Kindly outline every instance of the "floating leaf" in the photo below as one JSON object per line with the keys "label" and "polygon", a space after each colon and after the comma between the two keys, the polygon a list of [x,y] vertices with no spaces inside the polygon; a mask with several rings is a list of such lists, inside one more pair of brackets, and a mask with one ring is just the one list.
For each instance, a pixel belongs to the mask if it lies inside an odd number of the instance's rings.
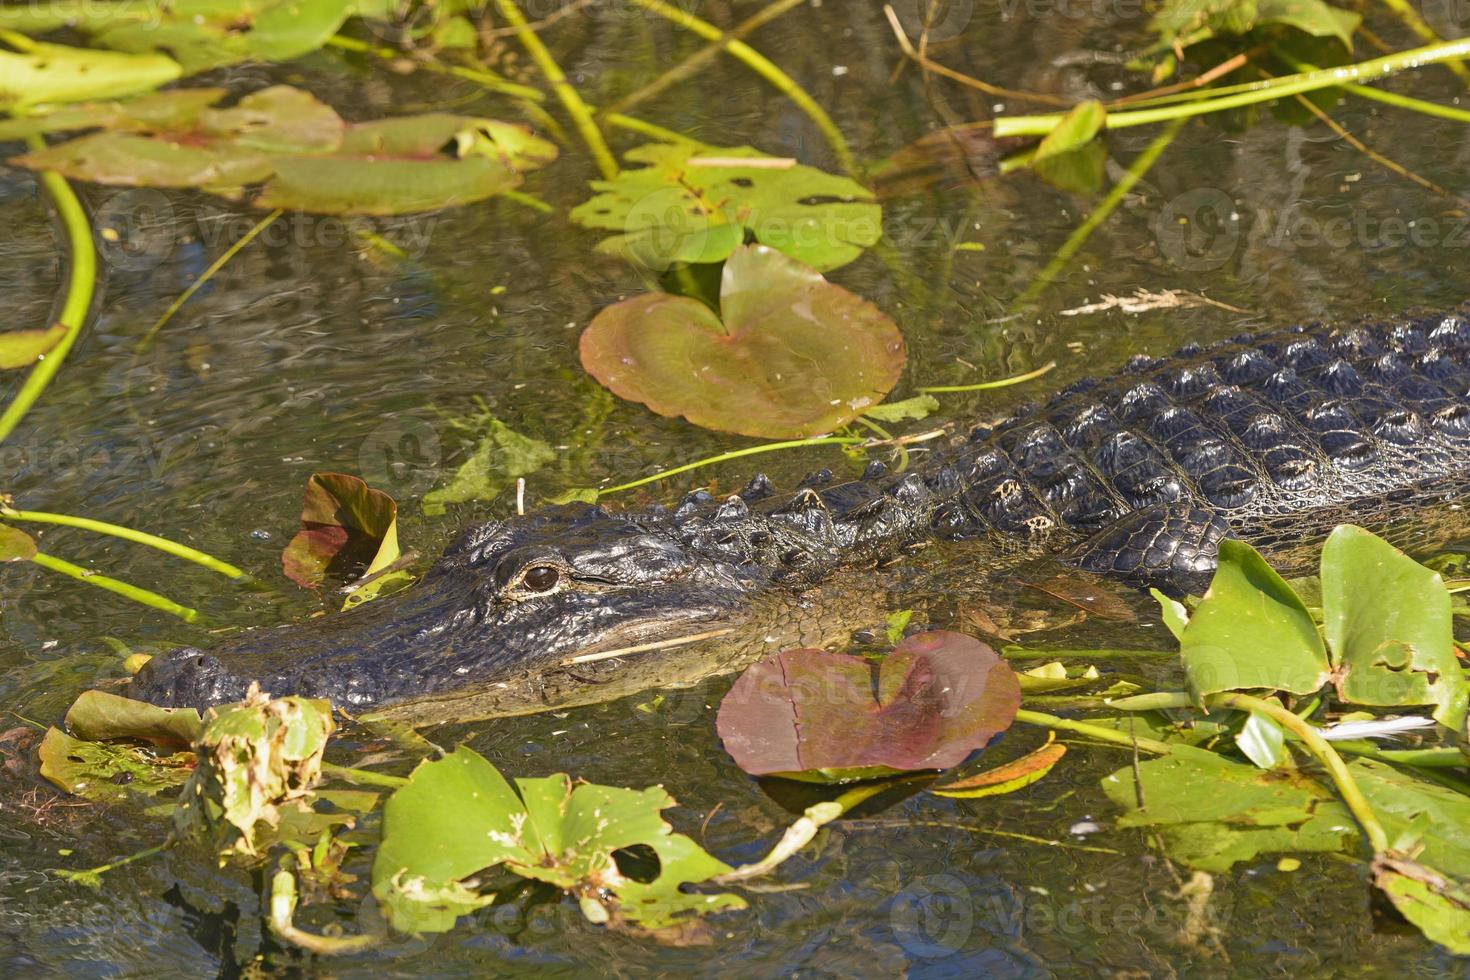
{"label": "floating leaf", "polygon": [[1321,688],[1330,675],[1326,652],[1314,622],[1299,597],[1253,548],[1237,540],[1222,540],[1218,569],[1205,596],[1182,631],[1181,650],[1189,692],[1198,704],[1207,694],[1246,689],[1269,689],[1307,695]]}
{"label": "floating leaf", "polygon": [[909,636],[877,665],[861,658],[814,649],[789,650],[749,667],[721,702],[716,726],[725,746],[741,769],[753,775],[773,775],[822,781],[840,781],[922,769],[946,769],[958,764],[1010,726],[1020,702],[1020,688],[1013,670],[987,645],[962,634],[937,631]]}
{"label": "floating leaf", "polygon": [[249,60],[280,62],[293,59],[320,48],[338,30],[356,5],[355,0],[261,0],[243,4],[235,0],[172,0],[165,4],[142,4],[129,0],[60,0],[0,10],[0,27],[34,34],[66,26],[85,34],[98,46],[131,52],[167,51],[190,73]]}
{"label": "floating leaf", "polygon": [[81,49],[61,45],[27,42],[21,51],[0,51],[0,110],[15,110],[42,103],[76,102],[105,97],[118,97],[155,88],[181,76],[181,67],[169,58],[156,55],[139,55]]}
{"label": "floating leaf", "polygon": [[1341,698],[1351,703],[1377,705],[1435,705],[1434,718],[1454,729],[1465,719],[1467,687],[1454,650],[1450,596],[1438,575],[1371,533],[1349,524],[1336,527],[1324,545],[1321,562],[1324,632],[1338,672],[1337,685]]}
{"label": "floating leaf", "polygon": [[1352,35],[1362,21],[1358,14],[1332,6],[1322,0],[1166,0],[1151,22],[1152,29],[1161,36],[1156,50],[1180,49],[1209,38],[1222,35],[1245,35],[1258,28],[1276,25],[1295,29],[1312,36],[1337,38],[1347,49],[1352,47]]}
{"label": "floating leaf", "polygon": [[886,402],[869,408],[862,414],[868,418],[882,422],[895,422],[909,420],[921,420],[939,409],[940,403],[931,395],[923,394],[911,398],[895,402]]}
{"label": "floating leaf", "polygon": [[1470,956],[1470,889],[1462,882],[1441,874],[1429,867],[1396,855],[1378,855],[1373,864],[1374,884],[1385,893],[1396,909],[1428,938],[1456,956]]}
{"label": "floating leaf", "polygon": [[1336,852],[1357,837],[1357,828],[1348,810],[1317,782],[1298,772],[1264,771],[1188,745],[1174,745],[1170,755],[1121,769],[1102,779],[1103,792],[1124,811],[1116,826],[1158,828],[1172,858],[1203,871],[1219,872],[1264,853]]}
{"label": "floating leaf", "polygon": [[44,329],[30,329],[0,332],[0,369],[14,369],[29,366],[44,356],[67,334],[67,327],[58,323]]}
{"label": "floating leaf", "polygon": [[44,134],[94,128],[125,131],[145,131],[180,130],[192,127],[202,112],[225,96],[227,90],[220,88],[174,89],[173,90],[136,96],[132,99],[37,107],[24,117],[0,121],[0,140],[20,140]]}
{"label": "floating leaf", "polygon": [[556,452],[546,443],[520,434],[496,419],[488,418],[488,431],[482,438],[473,454],[458,470],[447,485],[424,495],[422,502],[424,513],[431,516],[444,514],[446,504],[476,499],[492,499],[517,479],[531,474],[556,458]]}
{"label": "floating leaf", "polygon": [[1235,736],[1236,745],[1251,762],[1261,769],[1271,769],[1283,765],[1287,759],[1285,748],[1285,733],[1278,723],[1265,715],[1252,713]]}
{"label": "floating leaf", "polygon": [[320,775],[322,755],[334,727],[328,702],[295,697],[272,700],[253,688],[243,703],[213,708],[194,747],[198,760],[194,772],[180,794],[174,824],[181,833],[202,834],[224,853],[257,854],[264,839],[259,825],[276,829],[286,809],[308,811],[310,795]]}
{"label": "floating leaf", "polygon": [[188,779],[194,763],[193,752],[180,752],[163,759],[140,747],[91,741],[75,738],[56,728],[49,728],[39,748],[40,774],[67,793],[102,803],[154,803],[156,795],[165,790],[174,790]]}
{"label": "floating leaf", "polygon": [[10,525],[0,524],[0,562],[5,562],[29,560],[37,553],[37,547],[33,538],[24,532]]}
{"label": "floating leaf", "polygon": [[969,776],[929,787],[927,791],[939,796],[955,798],[974,798],[1012,793],[1042,779],[1053,769],[1066,753],[1068,747],[1055,741],[1055,732],[1048,732],[1048,740],[1044,745],[1009,763]]}
{"label": "floating leaf", "polygon": [[359,478],[339,473],[314,473],[308,480],[301,517],[302,528],[282,552],[283,572],[294,582],[309,589],[318,586],[330,575],[339,578],[353,578],[378,572],[399,558],[396,522],[396,504],[388,494],[371,488]]}
{"label": "floating leaf", "polygon": [[649,166],[623,169],[614,180],[592,182],[598,194],[569,213],[572,220],[586,227],[618,232],[598,245],[599,250],[628,258],[660,271],[676,263],[709,263],[722,261],[746,240],[747,232],[760,242],[824,272],[852,261],[881,237],[881,210],[870,191],[857,182],[787,160],[773,159],[750,146],[712,147],[690,141],[639,146],[625,155],[628,161]]}
{"label": "floating leaf", "polygon": [[[404,787],[396,791],[384,806],[382,842],[372,867],[373,892],[393,926],[402,932],[442,932],[452,928],[458,916],[490,903],[494,896],[481,894],[470,879],[497,866],[571,892],[589,919],[654,933],[680,929],[691,915],[745,907],[734,895],[684,893],[680,884],[703,881],[731,870],[684,835],[675,834],[659,814],[675,802],[660,786],[640,791],[573,782],[565,774],[516,781],[515,790],[490,763],[464,746],[441,759],[420,764]],[[619,870],[614,853],[638,845],[650,848],[659,860],[659,873],[648,881],[635,881]]]}
{"label": "floating leaf", "polygon": [[68,730],[77,737],[89,741],[132,739],[149,742],[155,746],[177,750],[188,749],[202,732],[204,726],[198,711],[192,708],[165,708],[98,690],[90,690],[82,693],[67,712],[65,720]]}
{"label": "floating leaf", "polygon": [[640,295],[601,310],[581,336],[581,362],[588,372],[618,396],[643,403],[658,414],[684,417],[701,427],[771,438],[797,438],[829,432],[877,406],[898,379],[904,360],[904,341],[893,321],[870,303],[822,278],[818,273],[775,250],[761,246],[743,246],[733,251],[723,270],[720,317],[697,300],[660,293]]}

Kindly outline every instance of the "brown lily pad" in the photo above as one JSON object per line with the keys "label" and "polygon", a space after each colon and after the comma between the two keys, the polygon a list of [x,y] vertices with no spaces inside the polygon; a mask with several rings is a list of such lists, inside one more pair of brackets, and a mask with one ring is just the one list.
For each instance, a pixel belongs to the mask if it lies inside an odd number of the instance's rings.
{"label": "brown lily pad", "polygon": [[833,431],[879,403],[898,380],[905,358],[904,340],[892,319],[866,300],[824,279],[818,272],[766,246],[740,246],[728,258],[722,275],[720,316],[697,300],[662,293],[641,295],[606,308],[595,317],[580,339],[583,368],[618,396],[643,403],[660,415],[683,417],[702,427],[765,438],[801,438]]}
{"label": "brown lily pad", "polygon": [[915,770],[944,769],[957,765],[1009,727],[1020,704],[1020,688],[1014,672],[988,645],[958,632],[936,631],[909,636],[880,662],[816,649],[792,649],[749,667],[722,701],[716,724],[726,750],[745,773],[835,782]]}
{"label": "brown lily pad", "polygon": [[309,479],[304,497],[300,531],[294,536],[282,553],[283,572],[294,582],[308,588],[319,586],[328,576],[345,579],[378,571],[399,557],[396,523],[396,502],[387,494],[371,488],[359,478],[339,473],[315,473]]}

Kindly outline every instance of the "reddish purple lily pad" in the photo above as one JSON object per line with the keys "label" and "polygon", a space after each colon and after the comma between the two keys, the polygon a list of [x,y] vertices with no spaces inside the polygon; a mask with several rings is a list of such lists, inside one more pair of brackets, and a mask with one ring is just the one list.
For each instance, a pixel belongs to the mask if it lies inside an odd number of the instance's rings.
{"label": "reddish purple lily pad", "polygon": [[868,301],[826,280],[812,268],[765,246],[740,246],[729,256],[722,273],[720,316],[696,299],[661,293],[640,295],[605,308],[594,318],[580,339],[583,368],[617,396],[642,403],[658,414],[683,417],[706,428],[765,438],[799,438],[831,432],[878,404],[898,380],[905,359],[904,340],[893,320]]}
{"label": "reddish purple lily pad", "polygon": [[294,536],[282,553],[283,570],[287,577],[303,587],[315,588],[328,577],[347,579],[375,571],[397,559],[399,553],[396,526],[397,503],[386,493],[371,488],[359,478],[339,473],[315,473],[309,479],[304,497],[300,531]]}
{"label": "reddish purple lily pad", "polygon": [[1020,704],[1020,687],[1013,670],[987,645],[962,633],[937,631],[909,636],[879,663],[817,649],[796,649],[764,660],[747,669],[722,701],[716,725],[727,751],[746,773],[833,782],[913,770],[944,769],[957,765],[1009,727]]}

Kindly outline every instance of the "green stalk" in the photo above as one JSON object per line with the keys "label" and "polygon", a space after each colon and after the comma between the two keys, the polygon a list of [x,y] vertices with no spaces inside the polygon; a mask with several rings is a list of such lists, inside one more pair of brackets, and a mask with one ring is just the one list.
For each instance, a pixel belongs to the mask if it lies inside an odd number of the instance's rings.
{"label": "green stalk", "polygon": [[83,568],[66,561],[38,551],[28,559],[40,566],[124,597],[154,609],[171,614],[189,623],[201,622],[203,618],[197,610],[179,604],[158,594]]}
{"label": "green stalk", "polygon": [[[1250,84],[1245,91],[1167,106],[1109,113],[1104,122],[1104,128],[1117,129],[1176,120],[1276,100],[1293,95],[1364,81],[1372,81],[1407,70],[1470,56],[1470,38],[1462,38],[1392,54],[1347,66],[1311,71]],[[1043,136],[1051,132],[1064,118],[1064,114],[1001,117],[994,122],[995,136]]]}
{"label": "green stalk", "polygon": [[1016,712],[1015,719],[1021,722],[1082,735],[1104,742],[1137,748],[1143,751],[1161,755],[1168,755],[1173,749],[1166,743],[1148,738],[1136,737],[1120,731],[1030,710],[1023,709]]}
{"label": "green stalk", "polygon": [[111,536],[157,549],[174,556],[193,562],[232,579],[249,579],[248,574],[241,569],[198,550],[158,536],[102,521],[54,513],[18,510],[0,504],[0,516],[7,520],[32,522],[73,527]]}
{"label": "green stalk", "polygon": [[[546,95],[536,88],[512,82],[490,71],[428,61],[415,63],[416,67],[421,67],[432,72],[454,75],[476,83],[487,89],[534,102],[542,102]],[[403,52],[386,46],[374,45],[338,34],[328,39],[326,44],[344,50],[373,55],[383,60],[398,60],[404,57]]]}
{"label": "green stalk", "polygon": [[748,456],[787,449],[826,445],[854,445],[869,442],[863,437],[816,437],[814,438],[771,443],[731,451],[658,472],[650,476],[598,491],[600,495],[626,491],[696,469]]}
{"label": "green stalk", "polygon": [[[1407,0],[1382,0],[1383,5],[1399,17],[1406,27],[1422,40],[1431,43],[1443,40],[1440,36],[1422,17]],[[1470,86],[1470,69],[1463,61],[1453,60],[1446,63],[1446,67],[1464,83]]]}
{"label": "green stalk", "polygon": [[[65,179],[53,172],[42,172],[37,179],[49,196],[66,232],[70,256],[70,266],[64,302],[58,321],[66,330],[59,342],[36,363],[12,401],[0,416],[0,443],[6,439],[53,379],[82,331],[93,296],[97,277],[96,251],[90,223],[80,202]],[[38,136],[28,141],[32,150],[44,148],[44,141]]]}
{"label": "green stalk", "polygon": [[1175,137],[1185,120],[1181,117],[1170,121],[1169,125],[1132,161],[1123,177],[1117,181],[1102,201],[1071,234],[1018,300],[1021,305],[1032,302],[1052,283],[1094,232],[1111,214],[1143,176],[1147,173]]}
{"label": "green stalk", "polygon": [[696,142],[686,135],[622,113],[608,113],[602,117],[608,125],[645,135],[662,142],[679,143]]}
{"label": "green stalk", "polygon": [[[1346,91],[1360,97],[1431,116],[1459,122],[1470,122],[1470,111],[1451,106],[1447,106],[1359,84],[1346,84],[1341,87]],[[1318,70],[1316,66],[1293,57],[1286,51],[1273,48],[1273,53],[1299,72]]]}
{"label": "green stalk", "polygon": [[1387,835],[1338,753],[1316,728],[1276,702],[1241,694],[1225,693],[1212,695],[1205,699],[1206,707],[1234,708],[1265,716],[1296,736],[1327,770],[1344,802],[1362,828],[1370,846],[1376,855],[1388,850]]}
{"label": "green stalk", "polygon": [[834,122],[821,106],[785,72],[743,41],[730,37],[717,27],[662,0],[631,0],[634,4],[660,16],[711,42],[724,43],[726,51],[759,75],[799,107],[822,132],[843,170],[854,177],[858,172],[856,162],[844,137]]}
{"label": "green stalk", "polygon": [[968,385],[946,386],[924,386],[916,389],[922,393],[930,394],[943,393],[959,393],[998,389],[1026,382],[1041,377],[1056,367],[1056,361],[1052,361],[1033,371],[997,380]]}
{"label": "green stalk", "polygon": [[276,209],[259,221],[227,249],[176,298],[147,330],[135,347],[135,354],[145,353],[156,335],[182,307],[236,255],[270,225],[282,215],[282,209]]}
{"label": "green stalk", "polygon": [[590,109],[568,80],[562,70],[538,36],[532,29],[513,0],[495,0],[497,9],[515,31],[517,38],[530,55],[561,101],[586,144],[604,178],[611,180],[617,176],[619,168],[599,129]]}
{"label": "green stalk", "polygon": [[329,762],[323,761],[321,765],[322,772],[361,785],[376,786],[395,790],[410,784],[408,778],[357,768],[348,767]]}

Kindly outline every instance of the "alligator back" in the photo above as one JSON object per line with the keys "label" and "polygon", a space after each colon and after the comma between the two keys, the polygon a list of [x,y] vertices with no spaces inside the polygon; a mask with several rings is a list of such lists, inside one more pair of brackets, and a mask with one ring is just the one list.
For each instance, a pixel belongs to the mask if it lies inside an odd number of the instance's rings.
{"label": "alligator back", "polygon": [[1001,424],[972,431],[969,449],[952,460],[964,489],[938,510],[936,525],[962,535],[982,527],[1009,534],[1031,534],[1055,528],[1087,533],[1100,531],[1131,513],[1152,508],[1194,508],[1217,515],[1233,533],[1248,538],[1279,523],[1279,518],[1392,497],[1403,490],[1462,478],[1470,469],[1470,321],[1451,315],[1336,330],[1315,326],[1244,337],[1206,347],[1192,345],[1163,360],[1138,356],[1114,377],[1079,381],[1042,406],[1026,409]]}

